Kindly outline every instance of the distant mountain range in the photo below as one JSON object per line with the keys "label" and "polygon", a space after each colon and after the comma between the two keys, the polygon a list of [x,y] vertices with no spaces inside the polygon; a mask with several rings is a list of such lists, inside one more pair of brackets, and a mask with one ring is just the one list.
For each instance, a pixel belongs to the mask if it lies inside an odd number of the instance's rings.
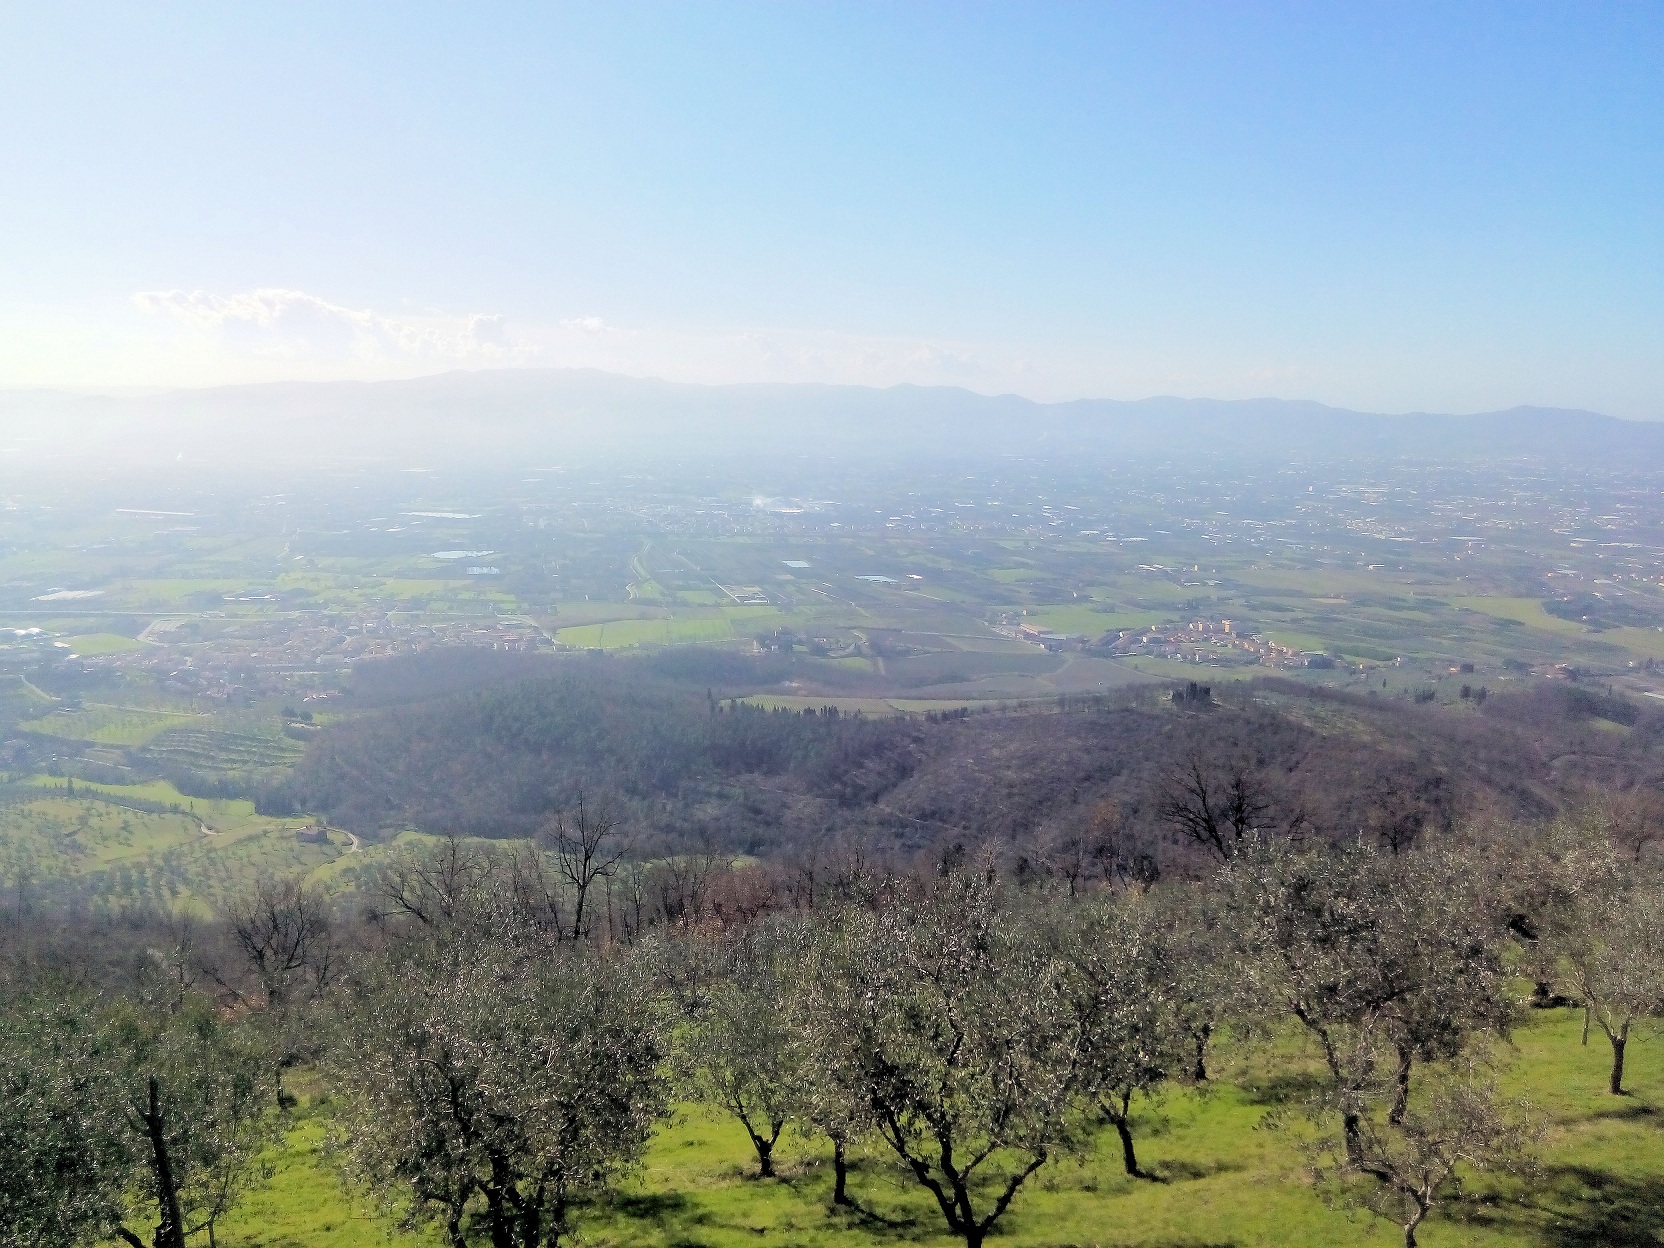
{"label": "distant mountain range", "polygon": [[1348,457],[1515,458],[1664,466],[1664,423],[1626,421],[1589,411],[1528,407],[1468,415],[1363,413],[1307,401],[1158,398],[1039,403],[1014,395],[989,396],[949,387],[898,386],[886,389],[812,384],[691,385],[584,370],[458,371],[405,381],[282,383],[122,395],[33,390],[0,391],[0,450],[15,460],[87,458],[122,464],[157,462],[323,465],[362,462],[415,466],[525,464],[617,456],[636,458],[827,456],[856,459],[1022,457],[1187,457],[1220,455],[1261,460]]}

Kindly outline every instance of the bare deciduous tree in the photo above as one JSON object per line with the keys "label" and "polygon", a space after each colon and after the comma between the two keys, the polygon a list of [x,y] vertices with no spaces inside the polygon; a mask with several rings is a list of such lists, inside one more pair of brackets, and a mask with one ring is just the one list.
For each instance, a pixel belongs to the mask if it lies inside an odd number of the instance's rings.
{"label": "bare deciduous tree", "polygon": [[617,823],[606,804],[593,807],[581,792],[572,811],[557,813],[545,836],[556,854],[558,869],[571,891],[572,901],[571,923],[567,934],[574,942],[587,938],[593,915],[589,912],[592,892],[597,882],[610,879],[629,851],[629,842],[617,833]]}
{"label": "bare deciduous tree", "polygon": [[1245,764],[1239,761],[1221,769],[1208,768],[1199,756],[1192,755],[1181,772],[1170,777],[1156,807],[1158,815],[1173,830],[1222,862],[1230,861],[1249,837],[1260,829],[1272,805],[1262,785]]}
{"label": "bare deciduous tree", "polygon": [[371,916],[382,922],[402,918],[433,930],[455,928],[487,907],[483,905],[492,872],[488,854],[455,837],[448,837],[437,846],[426,850],[396,852],[380,867],[368,891],[378,904]]}
{"label": "bare deciduous tree", "polygon": [[311,1022],[312,1006],[328,986],[336,963],[336,940],[331,907],[322,894],[298,877],[261,877],[249,891],[231,900],[223,923],[232,951],[230,959],[217,960],[210,968],[215,981],[238,1006],[255,1012],[267,1029],[277,1072],[276,1091],[281,1104],[287,1100],[282,1084],[283,1069],[315,1054],[319,1031]]}

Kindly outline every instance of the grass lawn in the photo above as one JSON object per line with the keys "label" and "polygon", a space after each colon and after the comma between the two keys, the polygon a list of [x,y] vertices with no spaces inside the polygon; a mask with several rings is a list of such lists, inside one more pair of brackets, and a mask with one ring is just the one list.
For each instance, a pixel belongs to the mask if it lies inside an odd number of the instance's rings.
{"label": "grass lawn", "polygon": [[1653,628],[1627,627],[1604,631],[1598,635],[1598,640],[1619,645],[1630,652],[1646,658],[1664,659],[1664,630]]}
{"label": "grass lawn", "polygon": [[1324,652],[1334,643],[1334,638],[1276,628],[1262,630],[1262,635],[1274,643],[1305,651]]}
{"label": "grass lawn", "polygon": [[1276,672],[1256,664],[1211,665],[1206,663],[1190,663],[1147,655],[1130,655],[1113,660],[1147,675],[1169,679],[1192,681],[1204,684],[1228,680],[1247,680],[1269,674],[1290,675],[1286,672]]}
{"label": "grass lawn", "polygon": [[[182,810],[197,814],[216,827],[234,827],[257,818],[253,802],[245,799],[220,799],[192,797],[182,793],[167,781],[157,780],[135,785],[115,785],[77,779],[75,785],[78,793],[102,793],[118,799],[124,798],[166,805],[176,805]],[[59,777],[36,775],[29,777],[24,783],[48,789],[63,789],[66,781]]]}
{"label": "grass lawn", "polygon": [[[1288,1062],[1269,1067],[1260,1053],[1223,1060],[1220,1078],[1208,1093],[1177,1092],[1140,1113],[1136,1126],[1142,1160],[1155,1180],[1127,1179],[1111,1132],[1086,1157],[1051,1163],[1020,1193],[993,1241],[1018,1248],[1329,1248],[1340,1245],[1388,1247],[1402,1241],[1396,1229],[1372,1215],[1329,1207],[1309,1185],[1298,1143],[1303,1127],[1267,1128],[1263,1120],[1287,1087]],[[1664,1054],[1656,1028],[1631,1047],[1631,1096],[1616,1099],[1603,1091],[1607,1048],[1597,1036],[1586,1049],[1578,1045],[1579,1015],[1560,1011],[1536,1015],[1519,1031],[1504,1090],[1529,1096],[1548,1122],[1539,1176],[1530,1184],[1475,1182],[1473,1203],[1433,1214],[1420,1236],[1427,1248],[1592,1248],[1664,1243]],[[580,1242],[599,1248],[731,1248],[762,1243],[867,1248],[904,1244],[948,1248],[935,1206],[877,1149],[856,1157],[850,1188],[869,1214],[830,1211],[831,1162],[820,1142],[797,1138],[781,1143],[779,1179],[756,1180],[754,1157],[738,1125],[719,1114],[688,1107],[658,1133],[642,1168],[626,1180],[616,1198],[579,1214]],[[275,1178],[222,1225],[217,1239],[226,1248],[336,1248],[378,1242],[401,1248],[437,1243],[433,1237],[391,1231],[362,1201],[341,1191],[323,1151],[325,1105],[303,1110],[284,1147],[273,1156]]]}
{"label": "grass lawn", "polygon": [[1040,567],[1030,567],[1026,568],[998,568],[988,569],[985,574],[987,578],[998,583],[1007,584],[1052,579],[1053,574]]}

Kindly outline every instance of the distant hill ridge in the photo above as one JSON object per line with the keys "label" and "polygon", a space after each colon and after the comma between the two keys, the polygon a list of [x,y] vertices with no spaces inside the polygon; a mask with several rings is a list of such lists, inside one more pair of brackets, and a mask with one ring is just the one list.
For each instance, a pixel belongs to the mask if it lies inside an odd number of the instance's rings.
{"label": "distant hill ridge", "polygon": [[1214,453],[1273,458],[1353,455],[1460,457],[1529,456],[1592,462],[1620,458],[1638,468],[1664,464],[1664,423],[1628,421],[1589,411],[1525,406],[1471,415],[1365,413],[1303,400],[1152,398],[1041,403],[1015,395],[985,395],[959,388],[903,385],[887,388],[799,383],[707,386],[581,370],[505,369],[451,372],[408,380],[376,382],[294,382],[116,395],[37,390],[0,391],[0,439],[24,454],[108,453],[124,459],[212,461],[249,455],[310,463],[329,458],[489,463],[512,447],[514,458],[572,453],[917,455],[1190,455]]}

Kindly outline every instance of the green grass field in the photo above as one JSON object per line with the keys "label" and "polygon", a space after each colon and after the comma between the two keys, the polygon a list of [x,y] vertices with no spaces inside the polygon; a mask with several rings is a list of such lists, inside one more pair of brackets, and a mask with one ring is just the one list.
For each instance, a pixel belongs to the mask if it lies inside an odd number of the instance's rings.
{"label": "green grass field", "polygon": [[[1182,1090],[1143,1110],[1136,1123],[1142,1160],[1155,1179],[1126,1178],[1112,1132],[1086,1157],[1050,1163],[1019,1196],[993,1242],[1020,1248],[1330,1248],[1341,1245],[1388,1246],[1401,1242],[1397,1230],[1373,1215],[1329,1207],[1307,1179],[1299,1144],[1304,1128],[1266,1128],[1264,1121],[1286,1087],[1258,1052],[1224,1059],[1218,1081],[1205,1096]],[[1434,1214],[1420,1235],[1427,1248],[1617,1248],[1664,1243],[1664,1056],[1656,1027],[1631,1049],[1631,1095],[1618,1099],[1604,1093],[1605,1043],[1578,1044],[1579,1016],[1562,1011],[1534,1016],[1517,1034],[1505,1091],[1528,1096],[1548,1123],[1538,1176],[1531,1182],[1475,1180],[1472,1203]],[[724,1248],[773,1243],[816,1248],[949,1247],[933,1205],[879,1150],[858,1156],[850,1189],[870,1215],[830,1211],[830,1157],[818,1141],[794,1138],[782,1143],[779,1179],[757,1180],[754,1157],[737,1124],[703,1109],[687,1108],[658,1133],[642,1168],[624,1183],[616,1199],[579,1213],[579,1242],[599,1248]],[[427,1248],[438,1237],[394,1231],[363,1199],[340,1188],[325,1149],[327,1100],[303,1108],[283,1148],[272,1155],[275,1177],[223,1223],[217,1238],[225,1248],[340,1248],[378,1242],[397,1248]]]}
{"label": "green grass field", "polygon": [[145,644],[129,637],[113,633],[101,632],[70,637],[66,639],[70,647],[77,653],[84,656],[98,656],[122,653],[145,649]]}
{"label": "green grass field", "polygon": [[1582,624],[1548,614],[1538,599],[1500,596],[1470,597],[1465,596],[1448,599],[1452,605],[1489,615],[1499,619],[1508,619],[1540,630],[1567,635],[1585,635],[1589,632]]}
{"label": "green grass field", "polygon": [[586,649],[620,649],[733,640],[787,620],[777,608],[730,605],[720,609],[720,614],[710,613],[672,618],[628,618],[560,627],[555,638],[563,644]]}
{"label": "green grass field", "polygon": [[704,642],[730,640],[735,635],[727,618],[695,618],[674,620],[661,619],[639,620],[622,620],[563,628],[558,630],[556,636],[562,644],[583,648],[620,649],[668,645],[680,642]]}
{"label": "green grass field", "polygon": [[85,709],[76,711],[61,710],[18,724],[21,729],[46,736],[111,745],[141,745],[169,729],[197,722],[200,717],[189,714],[116,706],[88,705]]}
{"label": "green grass field", "polygon": [[1644,658],[1664,659],[1664,631],[1637,627],[1628,627],[1606,631],[1597,635],[1599,640],[1617,645]]}

